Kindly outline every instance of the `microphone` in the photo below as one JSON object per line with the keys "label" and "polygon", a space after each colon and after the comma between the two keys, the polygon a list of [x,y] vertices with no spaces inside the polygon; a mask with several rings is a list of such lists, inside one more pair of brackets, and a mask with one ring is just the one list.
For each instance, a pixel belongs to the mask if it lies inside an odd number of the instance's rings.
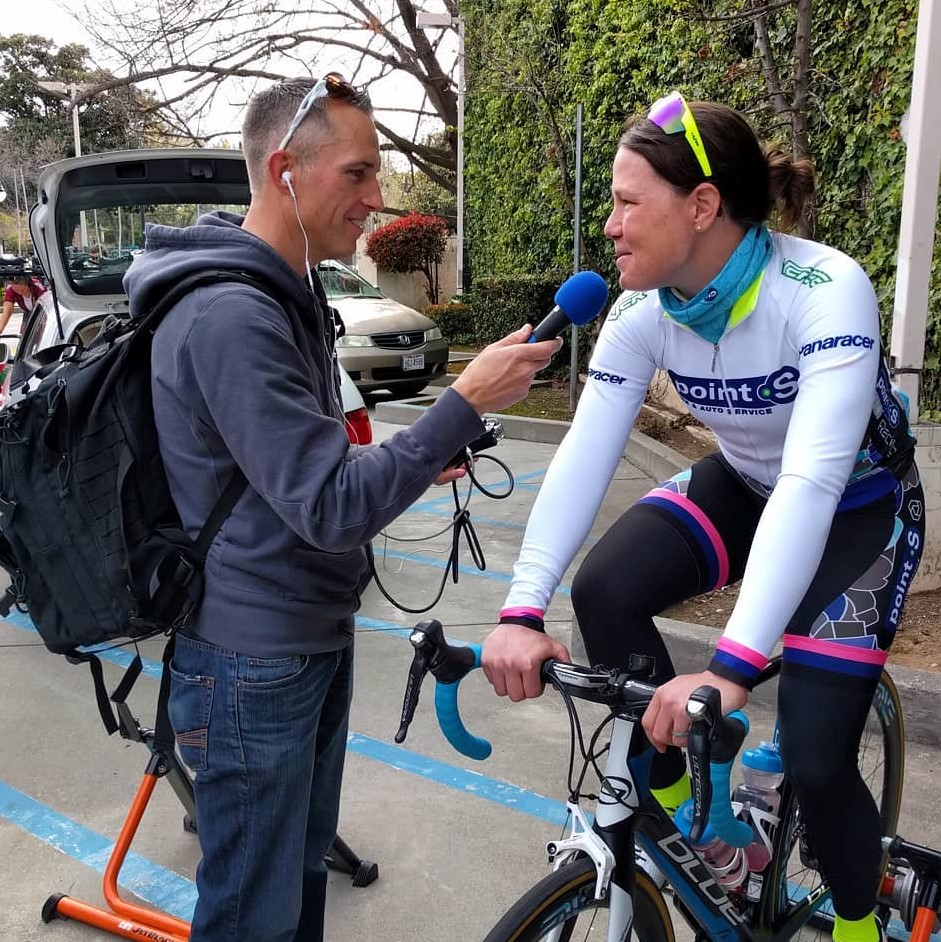
{"label": "microphone", "polygon": [[536,326],[528,342],[534,342],[556,338],[571,324],[582,325],[592,320],[599,315],[608,298],[608,288],[604,279],[594,271],[586,270],[575,273],[559,287],[554,297],[555,305],[548,315]]}

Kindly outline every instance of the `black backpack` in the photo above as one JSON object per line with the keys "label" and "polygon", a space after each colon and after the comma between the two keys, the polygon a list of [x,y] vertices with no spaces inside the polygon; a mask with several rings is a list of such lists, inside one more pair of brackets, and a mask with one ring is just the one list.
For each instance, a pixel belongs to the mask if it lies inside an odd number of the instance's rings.
{"label": "black backpack", "polygon": [[[194,544],[184,531],[171,495],[159,451],[151,391],[151,350],[154,331],[171,308],[198,285],[232,281],[249,284],[274,297],[273,288],[242,272],[209,269],[184,278],[147,313],[135,318],[106,317],[98,336],[86,347],[63,346],[57,359],[36,371],[0,411],[0,563],[12,579],[0,606],[5,616],[13,605],[28,613],[49,650],[91,667],[100,712],[109,734],[118,729],[105,687],[99,658],[81,647],[141,640],[159,634],[169,634],[163,665],[171,660],[174,632],[189,619],[202,596],[204,560],[213,539],[248,484],[239,470],[224,490]],[[162,746],[173,742],[165,707],[170,683],[164,666],[156,727]],[[122,704],[143,666],[138,653],[110,700]]]}

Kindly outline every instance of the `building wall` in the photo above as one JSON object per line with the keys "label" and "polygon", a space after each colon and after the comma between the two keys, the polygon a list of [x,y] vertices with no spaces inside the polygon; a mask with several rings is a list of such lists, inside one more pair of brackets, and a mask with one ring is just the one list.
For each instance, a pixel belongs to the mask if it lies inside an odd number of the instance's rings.
{"label": "building wall", "polygon": [[[426,291],[426,279],[422,273],[412,273],[405,275],[378,270],[375,264],[365,250],[366,234],[358,240],[355,259],[353,264],[362,276],[379,287],[388,295],[403,304],[421,311],[430,304]],[[449,238],[444,260],[438,265],[439,295],[439,303],[447,303],[456,290],[456,240],[453,236]]]}
{"label": "building wall", "polygon": [[914,430],[917,439],[916,458],[925,494],[925,516],[926,528],[925,545],[919,569],[912,586],[914,592],[941,588],[941,425],[915,425]]}

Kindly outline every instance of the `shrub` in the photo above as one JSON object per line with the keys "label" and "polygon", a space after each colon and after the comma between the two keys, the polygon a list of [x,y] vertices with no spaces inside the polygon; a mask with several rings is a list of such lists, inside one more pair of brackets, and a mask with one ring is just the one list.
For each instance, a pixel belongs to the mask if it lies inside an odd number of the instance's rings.
{"label": "shrub", "polygon": [[[481,346],[495,341],[527,323],[538,324],[554,306],[554,296],[559,286],[565,279],[565,275],[548,274],[544,275],[513,275],[475,280],[470,299],[477,342]],[[540,376],[544,378],[568,378],[570,371],[570,329],[563,333],[563,347],[554,357],[552,363]],[[579,371],[585,370],[598,321],[579,330]]]}
{"label": "shrub", "polygon": [[432,305],[425,309],[425,313],[436,322],[449,344],[477,345],[478,341],[474,321],[472,308],[468,304],[460,303],[452,303],[444,305]]}
{"label": "shrub", "polygon": [[438,266],[443,259],[447,244],[448,230],[445,220],[438,216],[429,216],[412,212],[407,215],[377,229],[367,237],[366,252],[379,268],[395,273],[406,274],[414,272],[422,272],[426,279],[426,292],[430,302],[435,305],[438,300]]}

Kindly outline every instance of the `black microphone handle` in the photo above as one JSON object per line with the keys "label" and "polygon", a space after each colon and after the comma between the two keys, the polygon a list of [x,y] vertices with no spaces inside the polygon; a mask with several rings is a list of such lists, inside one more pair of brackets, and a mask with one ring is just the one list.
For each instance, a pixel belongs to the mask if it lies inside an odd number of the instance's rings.
{"label": "black microphone handle", "polygon": [[556,338],[572,324],[568,316],[557,304],[550,312],[534,329],[530,342],[536,342]]}

